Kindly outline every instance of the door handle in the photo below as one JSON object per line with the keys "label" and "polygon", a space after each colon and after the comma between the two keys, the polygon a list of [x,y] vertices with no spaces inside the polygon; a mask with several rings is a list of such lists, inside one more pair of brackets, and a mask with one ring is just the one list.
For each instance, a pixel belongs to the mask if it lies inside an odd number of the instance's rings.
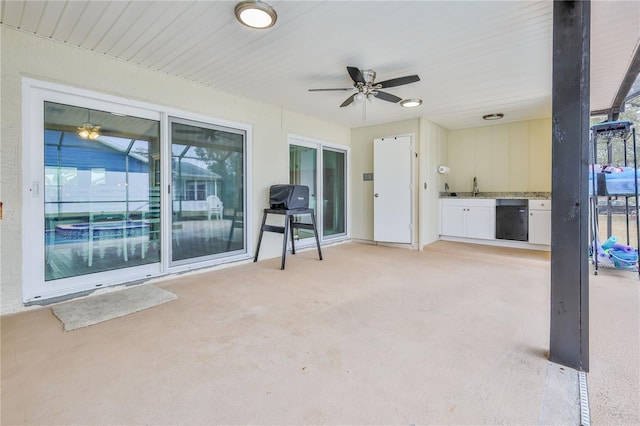
{"label": "door handle", "polygon": [[376,197],[379,197],[379,195],[380,194],[376,193],[375,192],[374,197],[378,198]]}

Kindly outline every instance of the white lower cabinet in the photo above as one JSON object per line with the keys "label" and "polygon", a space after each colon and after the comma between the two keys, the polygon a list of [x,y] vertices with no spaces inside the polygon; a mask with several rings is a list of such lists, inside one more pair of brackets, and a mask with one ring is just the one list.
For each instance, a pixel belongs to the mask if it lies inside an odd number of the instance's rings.
{"label": "white lower cabinet", "polygon": [[444,236],[483,239],[495,239],[495,199],[441,199],[441,228],[440,233]]}
{"label": "white lower cabinet", "polygon": [[529,200],[529,228],[528,226],[529,243],[536,244],[547,245],[551,244],[551,200]]}

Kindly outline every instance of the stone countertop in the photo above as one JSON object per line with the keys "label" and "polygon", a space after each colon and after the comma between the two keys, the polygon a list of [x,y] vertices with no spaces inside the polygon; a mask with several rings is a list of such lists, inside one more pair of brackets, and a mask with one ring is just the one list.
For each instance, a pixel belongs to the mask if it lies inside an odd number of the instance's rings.
{"label": "stone countertop", "polygon": [[544,200],[547,199],[551,199],[551,192],[481,192],[474,197],[472,192],[458,192],[450,191],[448,192],[440,192],[440,198],[454,198],[452,199],[460,198],[483,199],[534,199],[532,200],[540,199]]}

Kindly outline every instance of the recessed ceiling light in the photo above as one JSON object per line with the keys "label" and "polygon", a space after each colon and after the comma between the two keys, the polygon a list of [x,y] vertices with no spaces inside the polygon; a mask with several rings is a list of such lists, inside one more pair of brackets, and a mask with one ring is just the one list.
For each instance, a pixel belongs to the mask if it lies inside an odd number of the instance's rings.
{"label": "recessed ceiling light", "polygon": [[235,8],[235,15],[239,22],[249,27],[259,29],[265,29],[273,26],[277,19],[277,15],[273,7],[268,4],[258,0],[253,1],[244,1],[237,4]]}
{"label": "recessed ceiling light", "polygon": [[400,102],[400,106],[407,108],[411,108],[419,106],[423,103],[421,99],[405,99]]}
{"label": "recessed ceiling light", "polygon": [[488,114],[483,116],[482,118],[485,120],[498,120],[504,117],[504,114],[502,113],[491,113],[493,114]]}

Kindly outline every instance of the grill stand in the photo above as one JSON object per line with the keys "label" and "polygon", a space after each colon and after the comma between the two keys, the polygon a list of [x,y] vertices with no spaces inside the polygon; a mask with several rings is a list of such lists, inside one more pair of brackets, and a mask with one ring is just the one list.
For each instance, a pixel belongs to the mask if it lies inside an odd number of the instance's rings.
{"label": "grill stand", "polygon": [[[283,234],[283,243],[281,263],[281,270],[285,270],[287,244],[288,234],[291,238],[291,251],[294,256],[295,254],[294,229],[306,229],[313,230],[319,257],[320,261],[323,259],[320,246],[316,223],[315,214],[313,209],[296,209],[292,210],[276,209],[264,209],[262,223],[258,240],[256,251],[253,262],[257,262],[264,231],[279,233]],[[284,226],[267,225],[266,221],[268,214],[284,215],[285,219]],[[311,214],[312,224],[299,223],[294,220],[294,216],[299,215],[304,215]]]}

